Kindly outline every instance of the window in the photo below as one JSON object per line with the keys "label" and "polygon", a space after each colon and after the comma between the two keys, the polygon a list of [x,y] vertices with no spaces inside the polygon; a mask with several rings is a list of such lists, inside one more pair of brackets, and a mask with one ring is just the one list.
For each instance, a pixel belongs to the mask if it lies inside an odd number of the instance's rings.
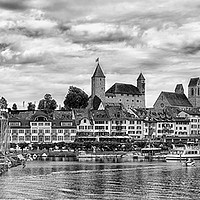
{"label": "window", "polygon": [[72,128],[71,133],[76,133],[76,130],[73,130]]}
{"label": "window", "polygon": [[50,133],[50,132],[49,128],[48,130],[45,130],[45,133]]}
{"label": "window", "polygon": [[39,129],[39,133],[44,133],[44,130],[43,129]]}
{"label": "window", "polygon": [[24,141],[24,136],[19,136],[19,140],[20,142]]}
{"label": "window", "polygon": [[32,141],[38,141],[38,137],[36,136],[32,136]]}
{"label": "window", "polygon": [[[72,126],[72,122],[61,122],[61,126]],[[84,121],[84,123],[85,123],[85,122]]]}
{"label": "window", "polygon": [[70,133],[70,130],[69,129],[65,129],[64,132],[65,133]]}
{"label": "window", "polygon": [[20,129],[19,128],[19,133],[24,133],[24,130]]}
{"label": "window", "polygon": [[194,96],[194,88],[191,88],[191,96]]}
{"label": "window", "polygon": [[25,133],[31,133],[31,130],[25,130]]}
{"label": "window", "polygon": [[57,141],[57,136],[55,135],[53,135],[52,138],[53,141]]}
{"label": "window", "polygon": [[58,136],[58,141],[63,141],[63,136]]}
{"label": "window", "polygon": [[43,126],[43,123],[40,123],[37,125],[42,126]]}
{"label": "window", "polygon": [[31,136],[25,136],[25,141],[31,141]]}
{"label": "window", "polygon": [[48,121],[46,124],[45,122],[45,126],[50,126],[50,123]]}
{"label": "window", "polygon": [[18,133],[18,130],[12,130],[12,133]]}
{"label": "window", "polygon": [[32,123],[32,126],[37,126],[37,123]]}
{"label": "window", "polygon": [[17,141],[18,140],[18,136],[12,136],[12,141]]}
{"label": "window", "polygon": [[9,122],[9,125],[12,126],[20,126],[20,122]]}
{"label": "window", "polygon": [[32,132],[33,133],[37,133],[37,129],[33,129]]}
{"label": "window", "polygon": [[64,130],[60,129],[59,128],[58,133],[63,133],[63,131]]}
{"label": "window", "polygon": [[87,122],[85,118],[84,121],[85,124]]}
{"label": "window", "polygon": [[45,136],[45,141],[50,141],[50,136]]}
{"label": "window", "polygon": [[84,130],[84,126],[79,126],[80,131],[81,130]]}

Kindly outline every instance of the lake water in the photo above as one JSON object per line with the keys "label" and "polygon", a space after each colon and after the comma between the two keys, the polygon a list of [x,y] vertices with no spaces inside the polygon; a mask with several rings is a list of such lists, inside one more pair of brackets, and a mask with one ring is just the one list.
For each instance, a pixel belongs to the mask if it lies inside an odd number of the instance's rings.
{"label": "lake water", "polygon": [[200,162],[194,167],[183,168],[180,163],[167,163],[163,162],[157,163],[138,162],[130,163],[110,163],[106,164],[92,163],[66,162],[38,161],[28,162],[24,169],[20,166],[11,169],[0,177],[0,199],[36,199],[41,200],[50,199],[54,200],[65,199],[90,200],[88,199],[101,200],[106,199],[110,200],[114,199],[125,200],[162,200],[168,199],[199,200],[200,198]]}

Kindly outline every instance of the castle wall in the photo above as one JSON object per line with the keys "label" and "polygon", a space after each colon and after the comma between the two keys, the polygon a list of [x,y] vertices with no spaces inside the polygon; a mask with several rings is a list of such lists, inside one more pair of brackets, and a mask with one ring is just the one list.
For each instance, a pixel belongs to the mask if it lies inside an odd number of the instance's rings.
{"label": "castle wall", "polygon": [[126,109],[133,108],[145,108],[145,96],[143,95],[133,95],[121,94],[117,94],[114,96],[106,96],[106,102],[111,103],[122,103]]}

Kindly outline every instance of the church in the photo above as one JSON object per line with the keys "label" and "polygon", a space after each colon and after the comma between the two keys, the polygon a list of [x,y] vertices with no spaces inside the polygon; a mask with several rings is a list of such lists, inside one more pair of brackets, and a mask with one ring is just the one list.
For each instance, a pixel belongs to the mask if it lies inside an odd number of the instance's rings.
{"label": "church", "polygon": [[91,79],[91,97],[93,104],[93,109],[97,109],[97,107],[99,107],[94,105],[98,104],[98,106],[101,101],[103,104],[108,103],[114,104],[119,103],[123,105],[126,109],[137,108],[145,108],[145,79],[142,73],[140,73],[138,78],[137,81],[137,86],[131,85],[133,84],[119,83],[114,83],[106,92],[105,87],[106,78],[100,65],[98,61],[98,63]]}

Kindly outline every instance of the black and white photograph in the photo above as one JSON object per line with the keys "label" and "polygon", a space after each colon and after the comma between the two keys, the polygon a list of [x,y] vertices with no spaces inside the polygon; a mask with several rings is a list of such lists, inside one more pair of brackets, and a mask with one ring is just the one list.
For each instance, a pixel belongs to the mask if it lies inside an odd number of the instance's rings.
{"label": "black and white photograph", "polygon": [[200,0],[11,0],[0,0],[0,200],[189,200],[200,200],[200,33]]}

